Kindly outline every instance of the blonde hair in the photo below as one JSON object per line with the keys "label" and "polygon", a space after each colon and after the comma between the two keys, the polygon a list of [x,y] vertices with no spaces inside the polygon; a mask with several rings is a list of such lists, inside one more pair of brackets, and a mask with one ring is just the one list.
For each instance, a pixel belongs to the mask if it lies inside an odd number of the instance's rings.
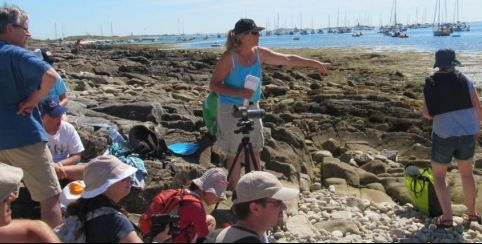
{"label": "blonde hair", "polygon": [[241,44],[240,39],[238,34],[237,36],[234,30],[235,29],[233,29],[228,32],[227,37],[226,43],[225,45],[227,50],[229,51],[236,48],[240,46]]}

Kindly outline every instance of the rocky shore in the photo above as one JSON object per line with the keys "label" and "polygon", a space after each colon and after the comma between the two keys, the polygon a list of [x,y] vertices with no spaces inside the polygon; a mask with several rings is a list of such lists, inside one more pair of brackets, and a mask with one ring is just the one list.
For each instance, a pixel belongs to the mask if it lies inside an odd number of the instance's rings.
{"label": "rocky shore", "polygon": [[[421,112],[423,80],[432,73],[433,53],[381,51],[350,48],[313,49],[276,50],[283,53],[293,53],[330,63],[329,76],[323,77],[311,69],[295,69],[272,66],[264,67],[262,108],[268,112],[264,120],[265,130],[265,147],[261,156],[265,169],[273,173],[286,184],[302,189],[299,201],[289,206],[285,229],[274,231],[270,237],[281,242],[482,242],[482,226],[474,223],[470,226],[463,226],[460,217],[464,210],[463,191],[456,167],[451,167],[448,177],[457,224],[452,230],[436,230],[430,220],[411,207],[403,178],[404,166],[408,164],[429,165],[431,121],[423,119]],[[208,82],[221,50],[165,50],[154,47],[87,47],[78,55],[71,54],[68,46],[41,43],[52,51],[57,60],[55,66],[70,88],[68,120],[76,126],[86,149],[81,158],[86,161],[104,152],[108,144],[107,131],[94,125],[107,122],[126,134],[132,125],[143,124],[158,132],[169,144],[177,142],[199,142],[201,147],[196,155],[184,158],[171,156],[165,158],[145,161],[149,174],[144,191],[133,190],[124,204],[134,216],[142,212],[154,194],[166,188],[179,186],[198,176],[208,167],[221,166],[225,156],[206,134],[207,130],[202,120],[202,102],[208,91]],[[461,54],[458,59],[467,65],[459,69],[479,81],[481,77],[478,65],[482,59],[481,54]],[[475,167],[477,188],[482,190],[482,152],[478,144]],[[476,202],[478,211],[482,211],[482,195],[479,190]],[[26,201],[18,201],[17,209],[29,205]],[[28,215],[24,210],[17,210],[17,217]],[[231,203],[227,202],[221,208],[228,209]]]}

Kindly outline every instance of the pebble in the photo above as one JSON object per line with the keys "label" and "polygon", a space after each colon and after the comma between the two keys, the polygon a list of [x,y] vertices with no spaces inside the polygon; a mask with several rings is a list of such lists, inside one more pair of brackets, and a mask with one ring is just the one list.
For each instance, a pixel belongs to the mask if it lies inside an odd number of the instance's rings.
{"label": "pebble", "polygon": [[329,187],[329,191],[333,193],[337,192],[336,191],[336,187],[334,185],[330,185]]}
{"label": "pebble", "polygon": [[338,230],[337,230],[335,231],[334,231],[331,233],[334,238],[342,238],[343,236],[343,232],[342,232]]}
{"label": "pebble", "polygon": [[[424,216],[413,208],[411,204],[400,205],[380,204],[371,203],[367,200],[358,199],[352,196],[348,197],[336,195],[336,187],[332,185],[327,188],[319,187],[321,189],[308,194],[304,193],[300,197],[298,214],[306,216],[309,221],[307,229],[317,229],[312,236],[300,236],[291,234],[289,229],[270,234],[272,239],[282,242],[300,243],[311,242],[346,243],[362,243],[373,242],[377,243],[394,242],[406,243],[439,242],[451,243],[466,242],[482,242],[482,226],[477,223],[472,222],[469,228],[464,229],[464,225],[456,223],[461,221],[460,216],[454,216],[455,225],[452,229],[442,230],[430,223],[431,218]],[[333,220],[340,221],[346,220],[355,223],[360,231],[356,233],[348,232],[344,235],[342,229],[325,230],[317,227],[318,224]]]}

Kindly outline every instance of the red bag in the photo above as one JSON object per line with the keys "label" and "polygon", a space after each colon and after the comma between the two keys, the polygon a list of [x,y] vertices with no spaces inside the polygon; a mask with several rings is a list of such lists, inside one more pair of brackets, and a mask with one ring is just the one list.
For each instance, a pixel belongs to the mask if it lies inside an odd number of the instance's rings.
{"label": "red bag", "polygon": [[186,201],[201,202],[196,196],[186,193],[184,189],[170,189],[162,191],[157,195],[153,199],[145,213],[141,217],[139,221],[139,225],[141,232],[144,237],[150,234],[151,226],[151,216],[158,214],[178,214],[179,209],[182,205],[182,202]]}

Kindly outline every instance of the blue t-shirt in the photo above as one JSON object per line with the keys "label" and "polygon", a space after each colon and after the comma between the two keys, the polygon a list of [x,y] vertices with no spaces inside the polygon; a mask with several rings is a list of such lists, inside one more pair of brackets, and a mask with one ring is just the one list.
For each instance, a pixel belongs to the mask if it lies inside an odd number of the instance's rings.
{"label": "blue t-shirt", "polygon": [[[461,136],[474,135],[480,131],[480,127],[476,112],[474,107],[465,109],[444,113],[433,117],[433,124],[432,129],[435,134],[442,138],[455,137]],[[473,81],[467,76],[467,81],[469,89],[469,94],[475,93]]]}
{"label": "blue t-shirt", "polygon": [[68,89],[65,84],[62,78],[58,78],[55,83],[51,90],[49,92],[47,96],[57,103],[60,103],[60,98],[59,96],[67,93],[68,91]]}
{"label": "blue t-shirt", "polygon": [[91,220],[86,223],[85,227],[86,239],[86,243],[117,243],[124,238],[131,232],[135,230],[131,222],[123,214],[117,213],[113,213],[100,216]]}
{"label": "blue t-shirt", "polygon": [[48,140],[47,135],[43,127],[39,112],[36,107],[32,113],[25,116],[20,115],[16,115],[20,103],[30,97],[33,92],[39,89],[44,73],[52,67],[45,62],[41,61],[31,52],[23,48],[0,41],[0,150],[16,148],[25,146]]}
{"label": "blue t-shirt", "polygon": [[[243,66],[237,63],[235,57],[233,53],[231,53],[231,56],[233,64],[233,69],[226,77],[223,82],[223,84],[229,87],[234,88],[244,88],[246,78],[249,76],[253,76],[258,78],[259,82],[257,87],[250,99],[251,102],[258,102],[261,97],[262,73],[261,62],[259,56],[259,51],[260,50],[256,49],[256,62],[249,66]],[[239,105],[243,104],[244,99],[241,97],[227,96],[220,94],[218,100],[219,103],[233,105]]]}

